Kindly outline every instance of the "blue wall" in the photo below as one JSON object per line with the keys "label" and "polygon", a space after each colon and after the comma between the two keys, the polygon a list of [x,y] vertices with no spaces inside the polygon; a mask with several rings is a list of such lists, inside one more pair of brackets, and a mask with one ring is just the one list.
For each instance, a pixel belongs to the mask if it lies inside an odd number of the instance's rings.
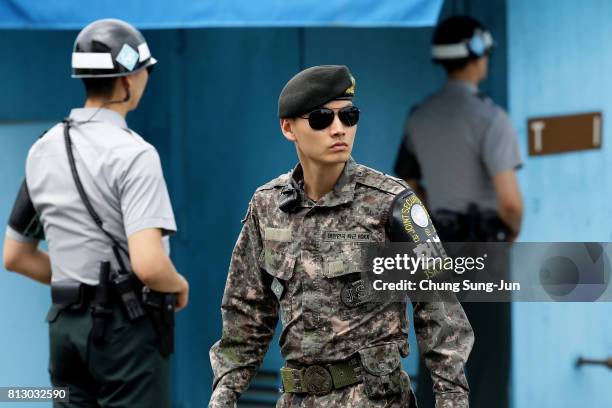
{"label": "blue wall", "polygon": [[[509,106],[512,119],[519,132],[526,167],[519,174],[525,201],[525,219],[521,241],[609,241],[612,237],[611,214],[612,190],[610,180],[612,161],[612,146],[606,138],[612,134],[612,78],[612,29],[608,21],[612,13],[612,3],[605,0],[594,0],[579,3],[571,0],[512,0],[508,7],[508,74]],[[513,323],[513,390],[514,408],[585,407],[610,406],[612,400],[611,375],[609,371],[599,367],[574,368],[574,361],[580,355],[602,358],[612,355],[612,326],[609,321],[612,307],[609,303],[593,304],[515,304]],[[527,157],[527,117],[563,114],[587,111],[603,111],[603,148],[599,150],[533,158]]]}
{"label": "blue wall", "polygon": [[[441,69],[431,66],[429,55],[431,29],[218,29],[145,31],[152,52],[159,60],[139,110],[127,116],[131,126],[157,147],[161,156],[180,232],[172,239],[172,256],[178,269],[190,279],[192,291],[191,305],[178,316],[177,352],[174,359],[174,400],[177,407],[201,407],[208,398],[212,379],[207,351],[220,334],[220,305],[230,255],[250,196],[257,186],[291,168],[296,163],[294,147],[281,136],[275,112],[278,95],[284,83],[303,67],[319,64],[348,64],[357,79],[357,104],[363,111],[354,156],[359,161],[387,172],[391,171],[400,141],[404,118],[410,107],[441,85],[444,76]],[[0,121],[20,120],[28,122],[60,119],[68,113],[70,107],[81,105],[83,94],[79,82],[69,78],[70,51],[76,32],[20,31],[0,31],[0,44],[12,60],[0,67],[2,95],[11,95],[10,102],[0,103]],[[488,21],[501,47],[492,59],[492,75],[484,87],[497,101],[505,105],[505,19],[501,0],[488,2],[448,1],[442,13],[470,12]],[[18,288],[40,299],[40,307],[29,309],[25,324],[10,337],[18,340],[47,331],[42,320],[49,298],[45,289],[12,275],[2,275],[0,285],[10,290]],[[13,202],[8,182],[2,200],[7,210]],[[18,369],[17,362],[10,362],[3,370],[10,379]],[[30,369],[46,366],[46,349]],[[272,346],[270,365],[279,363],[278,348]],[[14,153],[16,166],[25,159],[25,148],[23,153]],[[0,323],[12,318],[5,312],[0,312]],[[415,353],[409,366],[414,369]],[[38,346],[46,346],[46,337]],[[30,315],[40,315],[38,321]]]}
{"label": "blue wall", "polygon": [[[0,217],[3,232],[18,188],[24,175],[26,154],[30,146],[49,125],[67,114],[67,108],[78,101],[80,92],[70,81],[68,68],[57,62],[63,59],[69,61],[73,33],[44,33],[9,31],[0,31],[0,48],[12,56],[4,59],[0,71],[0,94],[2,98],[0,105],[0,150],[2,157],[0,164],[2,179],[0,186]],[[0,339],[0,386],[46,386],[50,384],[47,372],[48,348],[47,326],[44,318],[50,303],[50,294],[48,288],[40,284],[28,281],[16,274],[9,274],[0,268],[0,324],[2,328]]]}
{"label": "blue wall", "polygon": [[[285,81],[302,67],[322,63],[347,63],[357,76],[358,96],[356,102],[364,112],[354,156],[364,163],[390,172],[407,109],[439,85],[443,74],[429,65],[428,48],[431,29],[211,29],[144,32],[159,62],[140,110],[129,116],[128,121],[160,150],[180,230],[173,240],[173,257],[179,269],[190,278],[193,295],[190,307],[178,316],[178,352],[175,358],[175,402],[182,407],[201,406],[208,397],[211,380],[207,350],[220,333],[220,302],[229,256],[249,197],[256,186],[290,168],[295,161],[293,147],[282,138],[275,115],[277,95]],[[507,105],[518,132],[526,166],[519,176],[527,208],[522,241],[608,241],[612,238],[609,173],[612,147],[604,140],[602,150],[528,159],[525,126],[527,117],[599,110],[604,112],[604,139],[612,129],[607,117],[612,111],[612,52],[612,30],[606,18],[612,14],[612,4],[605,0],[592,0],[582,5],[570,0],[512,1],[505,8],[505,1],[447,1],[443,13],[471,13],[489,24],[499,45],[492,59],[491,76],[483,88],[500,104]],[[612,334],[609,304],[539,304],[514,304],[513,330],[513,408],[539,407],[608,406],[611,400],[610,373],[598,368],[574,369],[573,362],[580,353],[600,358],[612,354]],[[4,98],[0,106],[0,122],[23,121],[33,128],[66,115],[69,107],[81,104],[81,86],[69,77],[68,63],[75,32],[1,31],[0,44],[7,59],[0,67],[0,91]],[[46,328],[42,320],[49,300],[46,288],[5,273],[0,278],[4,296],[0,321],[11,333],[1,345],[0,385],[46,384]],[[3,163],[2,213],[5,218],[20,176],[27,143],[28,129],[21,126],[21,139],[0,138]]]}
{"label": "blue wall", "polygon": [[[47,372],[48,348],[47,326],[44,321],[45,314],[49,306],[49,289],[43,285],[30,282],[26,283],[21,275],[9,274],[2,271],[0,275],[0,285],[2,289],[0,299],[0,322],[3,334],[0,338],[0,386],[45,386],[50,384]],[[16,192],[24,176],[24,158],[29,148],[50,124],[46,122],[19,123],[15,122],[8,124],[0,122],[0,146],[3,153],[0,163],[0,173],[5,177],[0,185],[0,219],[4,220],[8,219]]]}

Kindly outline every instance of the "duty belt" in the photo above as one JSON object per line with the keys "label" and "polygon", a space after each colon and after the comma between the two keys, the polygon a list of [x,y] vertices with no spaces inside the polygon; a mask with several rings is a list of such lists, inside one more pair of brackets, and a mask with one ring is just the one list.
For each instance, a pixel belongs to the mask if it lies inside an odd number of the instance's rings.
{"label": "duty belt", "polygon": [[297,368],[285,367],[281,368],[282,388],[282,392],[293,393],[306,393],[316,395],[326,395],[334,389],[338,389],[361,382],[362,381],[360,373],[361,368],[358,356],[356,356],[347,360],[336,363],[324,365],[313,365]]}

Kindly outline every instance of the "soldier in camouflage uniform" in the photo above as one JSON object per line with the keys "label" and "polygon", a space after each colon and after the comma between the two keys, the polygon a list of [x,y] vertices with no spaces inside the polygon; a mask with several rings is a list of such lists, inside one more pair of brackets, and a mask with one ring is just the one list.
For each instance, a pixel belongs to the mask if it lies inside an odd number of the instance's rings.
{"label": "soldier in camouflage uniform", "polygon": [[[258,188],[251,200],[241,233],[234,249],[222,304],[223,334],[209,352],[215,380],[209,408],[235,407],[239,397],[248,387],[262,361],[275,330],[279,315],[283,325],[279,346],[287,364],[281,370],[283,390],[276,407],[416,407],[408,376],[401,369],[401,359],[409,354],[408,333],[409,329],[405,302],[371,302],[358,273],[367,269],[364,253],[367,244],[404,240],[436,240],[435,230],[418,199],[404,182],[358,164],[350,156],[360,111],[351,104],[356,82],[346,66],[320,66],[303,70],[288,82],[278,99],[282,133],[295,144],[300,162],[291,173],[285,174]],[[468,386],[463,369],[475,338],[460,303],[414,303],[415,328],[421,351],[432,376],[438,408],[468,407]],[[406,208],[409,214],[421,213],[420,219],[395,219]],[[398,225],[410,231],[398,239],[394,235]]]}

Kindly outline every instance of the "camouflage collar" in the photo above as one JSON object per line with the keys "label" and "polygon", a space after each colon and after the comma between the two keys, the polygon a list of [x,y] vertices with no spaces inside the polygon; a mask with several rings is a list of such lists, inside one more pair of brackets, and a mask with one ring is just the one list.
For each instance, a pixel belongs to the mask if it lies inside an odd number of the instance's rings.
{"label": "camouflage collar", "polygon": [[[316,202],[316,206],[321,207],[332,207],[351,202],[353,201],[356,181],[357,164],[351,156],[346,164],[340,177],[332,190]],[[298,163],[292,172],[291,176],[295,183],[299,186],[302,193],[302,207],[312,207],[314,202],[307,197],[303,189],[303,171],[301,165]]]}

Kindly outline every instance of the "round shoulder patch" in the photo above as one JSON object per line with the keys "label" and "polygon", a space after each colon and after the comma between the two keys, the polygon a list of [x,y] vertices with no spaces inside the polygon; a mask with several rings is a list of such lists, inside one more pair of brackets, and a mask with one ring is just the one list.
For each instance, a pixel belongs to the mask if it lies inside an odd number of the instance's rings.
{"label": "round shoulder patch", "polygon": [[421,204],[415,203],[410,210],[410,215],[412,220],[419,226],[423,228],[427,227],[429,223],[429,219],[427,213]]}

